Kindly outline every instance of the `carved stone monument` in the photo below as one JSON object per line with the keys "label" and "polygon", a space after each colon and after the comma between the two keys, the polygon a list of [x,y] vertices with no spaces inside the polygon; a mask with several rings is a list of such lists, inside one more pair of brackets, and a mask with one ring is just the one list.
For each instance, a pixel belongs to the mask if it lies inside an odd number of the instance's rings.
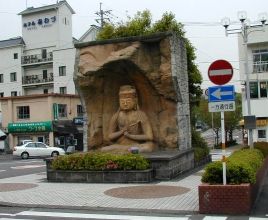
{"label": "carved stone monument", "polygon": [[160,33],[149,36],[132,37],[83,43],[76,44],[77,53],[74,79],[84,107],[86,112],[85,116],[86,120],[84,128],[86,150],[97,149],[104,151],[127,151],[136,146],[140,152],[156,152],[172,150],[177,150],[181,151],[191,149],[191,138],[188,81],[186,50],[183,40],[171,33]]}

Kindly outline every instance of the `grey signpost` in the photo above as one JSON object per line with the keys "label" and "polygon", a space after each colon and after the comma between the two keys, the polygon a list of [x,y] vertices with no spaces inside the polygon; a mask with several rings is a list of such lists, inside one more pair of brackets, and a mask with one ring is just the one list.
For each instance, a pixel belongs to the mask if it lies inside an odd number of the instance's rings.
{"label": "grey signpost", "polygon": [[[235,111],[235,90],[233,85],[227,85],[223,86],[208,87],[209,112],[221,112],[221,126],[222,148],[222,155],[223,175],[223,185],[226,185],[226,163],[225,140],[225,135],[224,112],[227,111]],[[224,60],[217,60],[211,64],[208,70],[208,76],[212,82],[218,85],[223,85],[230,81],[232,77],[233,73],[233,69],[230,63]]]}

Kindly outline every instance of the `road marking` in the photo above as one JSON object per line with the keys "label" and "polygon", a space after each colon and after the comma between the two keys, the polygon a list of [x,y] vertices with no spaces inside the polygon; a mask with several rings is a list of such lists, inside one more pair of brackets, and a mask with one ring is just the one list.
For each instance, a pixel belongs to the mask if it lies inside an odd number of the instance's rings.
{"label": "road marking", "polygon": [[97,219],[102,219],[127,220],[189,220],[189,217],[170,217],[150,216],[138,216],[118,215],[113,215],[97,214],[93,214],[73,213],[53,212],[42,212],[28,211],[24,211],[16,214],[18,215],[16,216],[37,216],[54,217],[77,218],[88,219],[92,218]]}
{"label": "road marking", "polygon": [[[263,217],[265,218],[257,217],[249,217],[249,220],[262,220],[266,219],[267,220],[267,218]],[[268,216],[267,214],[266,216]]]}
{"label": "road marking", "polygon": [[44,167],[47,165],[25,165],[21,166],[11,167],[11,169],[24,169],[37,168]]}
{"label": "road marking", "polygon": [[2,213],[0,213],[0,216],[16,216],[16,214]]}
{"label": "road marking", "polygon": [[228,217],[223,216],[225,217],[215,216],[206,216],[202,219],[205,220],[226,220]]}
{"label": "road marking", "polygon": [[[18,219],[12,218],[0,218],[0,220],[18,220]],[[19,219],[20,220],[35,220],[33,219]]]}
{"label": "road marking", "polygon": [[3,172],[7,170],[5,170],[0,170],[0,172]]}

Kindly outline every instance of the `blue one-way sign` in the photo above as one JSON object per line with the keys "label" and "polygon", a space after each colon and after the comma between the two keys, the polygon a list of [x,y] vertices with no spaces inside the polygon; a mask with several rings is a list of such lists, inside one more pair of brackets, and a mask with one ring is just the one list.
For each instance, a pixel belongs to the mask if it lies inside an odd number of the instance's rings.
{"label": "blue one-way sign", "polygon": [[221,86],[209,87],[208,90],[208,98],[209,102],[215,102],[230,101],[234,101],[235,99],[235,95],[234,86],[232,85],[228,85],[226,86]]}

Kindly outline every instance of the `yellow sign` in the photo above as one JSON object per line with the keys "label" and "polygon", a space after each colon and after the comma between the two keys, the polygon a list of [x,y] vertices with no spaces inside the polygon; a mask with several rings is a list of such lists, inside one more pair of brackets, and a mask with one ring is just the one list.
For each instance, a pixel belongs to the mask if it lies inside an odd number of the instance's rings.
{"label": "yellow sign", "polygon": [[257,119],[256,124],[258,126],[266,126],[267,124],[267,119]]}

